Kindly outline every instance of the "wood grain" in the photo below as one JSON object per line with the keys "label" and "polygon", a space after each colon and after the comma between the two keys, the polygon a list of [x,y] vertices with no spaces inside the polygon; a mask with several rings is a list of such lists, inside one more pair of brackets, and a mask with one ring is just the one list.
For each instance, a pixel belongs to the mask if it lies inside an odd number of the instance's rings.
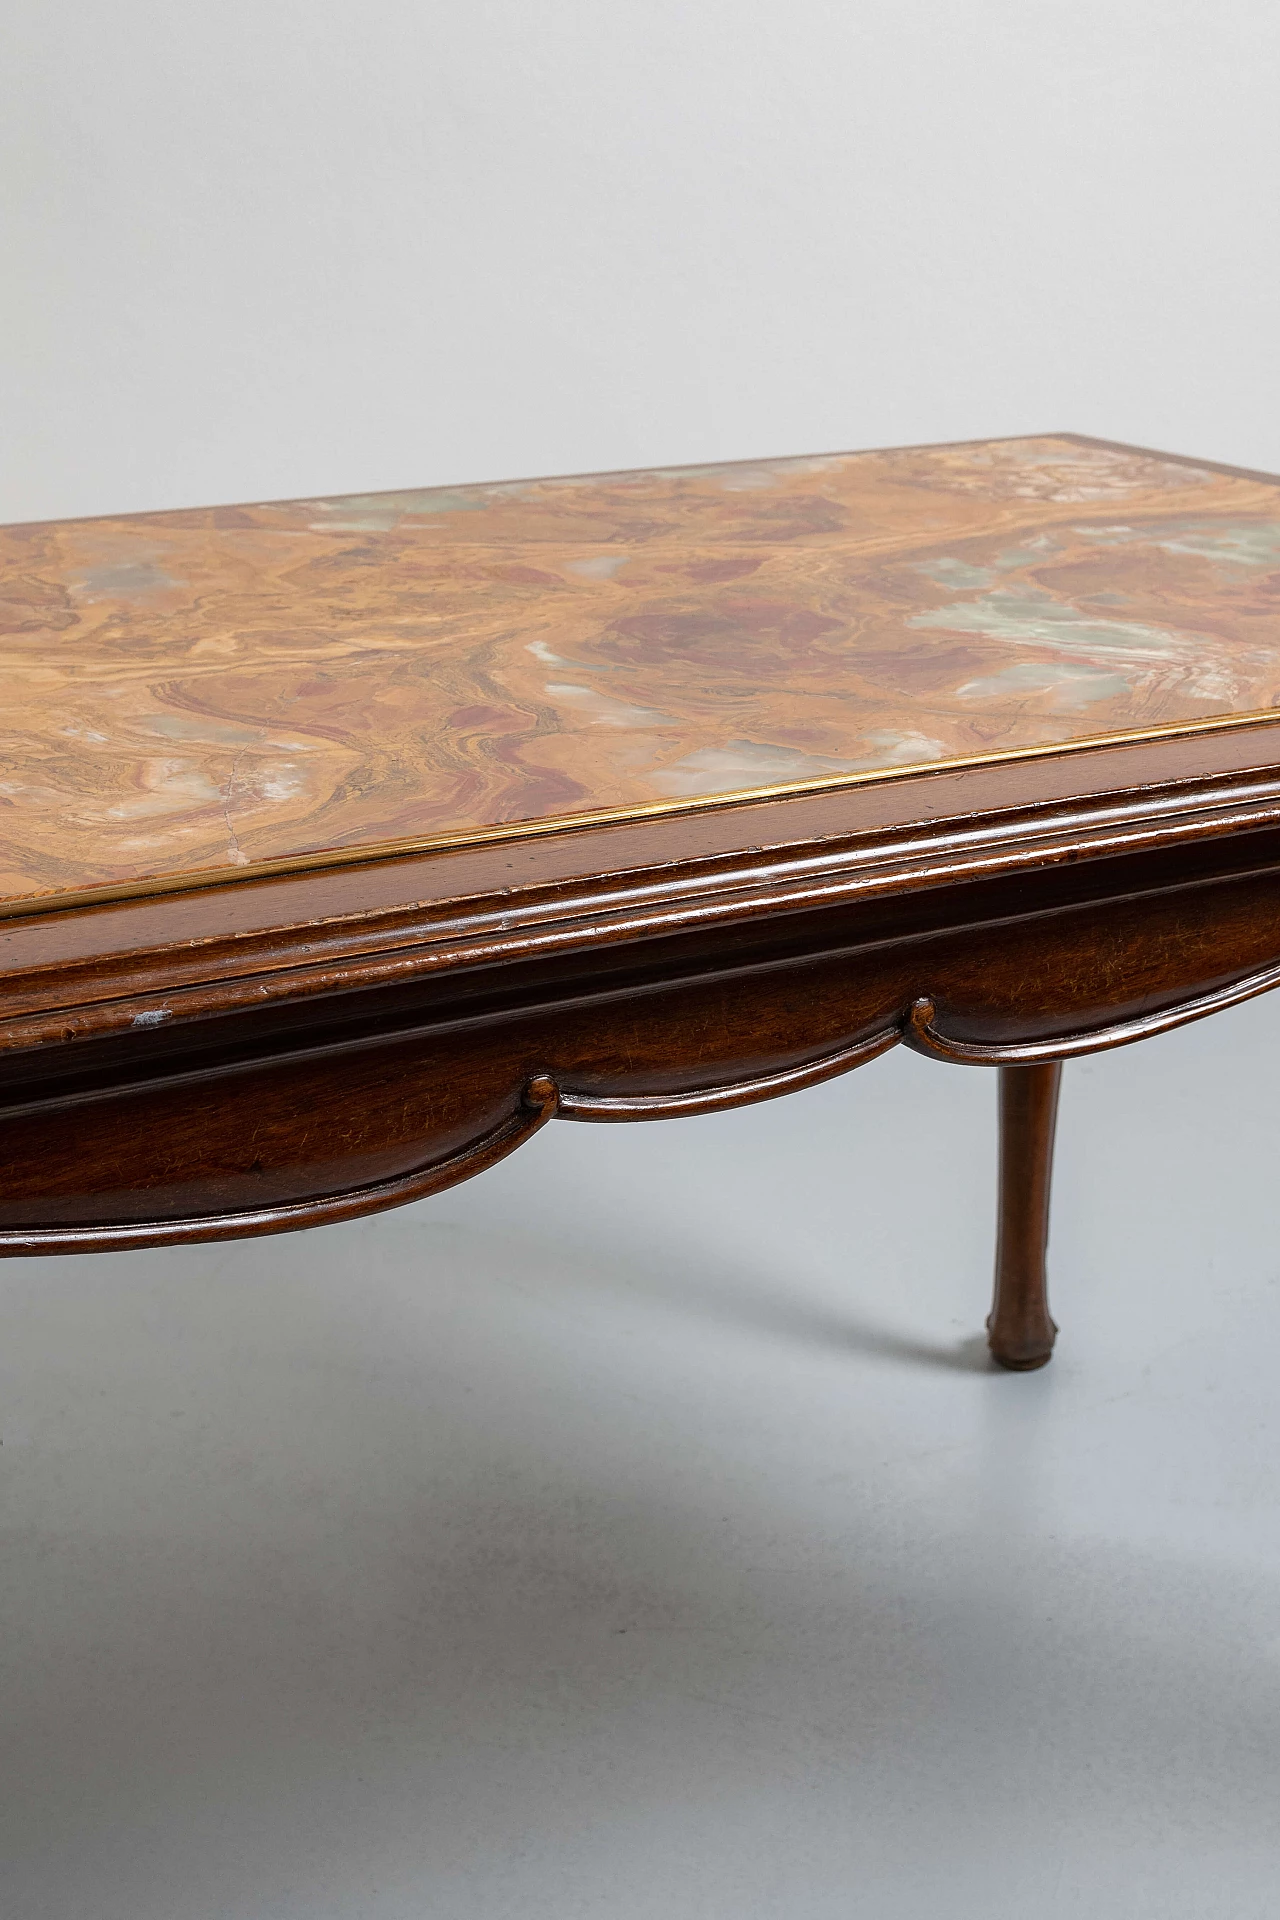
{"label": "wood grain", "polygon": [[380,845],[847,776],[1267,709],[1280,700],[1280,499],[1274,482],[1132,450],[1050,435],[1014,441],[32,525],[0,530],[0,694],[6,715],[0,785],[0,897],[15,901]]}
{"label": "wood grain", "polygon": [[1062,1065],[1055,1061],[1046,1064],[1003,1067],[1000,1072],[1000,1194],[993,1308],[987,1323],[990,1350],[997,1363],[1011,1371],[1033,1371],[1050,1360],[1058,1328],[1049,1314],[1046,1265],[1053,1152]]}

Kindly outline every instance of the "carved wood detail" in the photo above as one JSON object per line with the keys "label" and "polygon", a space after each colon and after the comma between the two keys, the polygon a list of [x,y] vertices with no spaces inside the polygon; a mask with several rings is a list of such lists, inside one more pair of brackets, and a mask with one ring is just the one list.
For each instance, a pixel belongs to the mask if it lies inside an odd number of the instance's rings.
{"label": "carved wood detail", "polygon": [[902,1039],[922,1054],[950,1063],[999,1067],[1057,1061],[1130,1044],[1193,1022],[1260,995],[1280,985],[1280,966],[1271,966],[1230,985],[1148,1014],[1093,1030],[1022,1043],[986,1045],[948,1037],[937,1026],[938,1009],[932,997],[923,994],[912,1002]]}
{"label": "carved wood detail", "polygon": [[[0,1152],[11,1142],[0,1212],[0,1252],[14,1255],[135,1247],[271,1233],[344,1220],[423,1198],[493,1166],[554,1116],[577,1121],[620,1122],[713,1113],[794,1091],[852,1070],[902,1041],[929,1056],[961,1064],[1032,1065],[1103,1049],[1195,1019],[1280,983],[1278,966],[1140,1018],[1047,1038],[984,1044],[952,1039],[939,1031],[937,1002],[930,996],[907,997],[889,1019],[834,1047],[821,1047],[795,1014],[784,1036],[762,1033],[761,1046],[785,1045],[804,1056],[762,1071],[734,1072],[736,1054],[720,1063],[718,1079],[698,1081],[688,1012],[722,983],[683,983],[664,994],[640,995],[629,1020],[649,1032],[652,1065],[621,1076],[610,1060],[609,1025],[618,1009],[597,1004],[443,1033],[402,1033],[300,1048],[265,1060],[211,1063],[124,1084],[71,1088],[0,1109]],[[774,967],[731,986],[764,1027],[778,1000],[796,995],[797,970]],[[380,1104],[422,1103],[417,1136],[388,1142],[377,1131]],[[273,1097],[278,1108],[267,1169],[250,1160],[245,1114],[269,1109]],[[361,1154],[407,1155],[410,1164],[368,1179],[351,1177],[360,1156],[342,1151],[346,1131],[358,1137]],[[270,1198],[257,1206],[244,1202],[245,1183],[265,1171],[275,1184]],[[126,1192],[145,1217],[111,1217],[112,1197]],[[457,1120],[449,1090],[469,1078],[464,1105],[473,1118]],[[816,1028],[831,1019],[815,974],[812,1017]],[[222,1188],[228,1204],[183,1204],[183,1195],[215,1194]],[[402,1092],[390,1062],[408,1060]],[[539,1055],[552,1066],[519,1068]],[[730,1045],[743,1054],[747,1043],[733,1034]],[[215,1141],[229,1164],[218,1171]]]}
{"label": "carved wood detail", "polygon": [[664,1094],[598,1095],[559,1088],[557,1117],[576,1121],[605,1122],[687,1117],[731,1109],[813,1086],[868,1062],[894,1046],[903,1035],[897,1023],[883,1031],[806,1064],[710,1087]]}
{"label": "carved wood detail", "polygon": [[342,1222],[425,1198],[490,1168],[539,1130],[556,1111],[555,1085],[542,1076],[526,1085],[515,1112],[459,1152],[426,1162],[405,1175],[356,1186],[310,1200],[164,1220],[91,1224],[45,1229],[0,1228],[0,1253],[11,1256],[89,1251],[116,1251],[191,1242],[250,1237]]}

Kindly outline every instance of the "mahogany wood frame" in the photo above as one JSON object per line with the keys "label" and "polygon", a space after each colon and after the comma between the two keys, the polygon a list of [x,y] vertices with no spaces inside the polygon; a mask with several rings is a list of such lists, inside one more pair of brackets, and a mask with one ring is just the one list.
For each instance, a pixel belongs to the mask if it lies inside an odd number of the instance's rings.
{"label": "mahogany wood frame", "polygon": [[433,1193],[495,1163],[551,1118],[618,1122],[711,1112],[814,1084],[903,1043],[939,1061],[1002,1067],[1002,1208],[993,1352],[1008,1367],[1043,1365],[1052,1343],[1042,1267],[1058,1061],[1153,1035],[1280,984],[1280,730],[1262,721],[593,826],[72,908],[51,901],[0,923],[0,1252],[26,1254],[122,1248],[274,1232],[353,1217]]}

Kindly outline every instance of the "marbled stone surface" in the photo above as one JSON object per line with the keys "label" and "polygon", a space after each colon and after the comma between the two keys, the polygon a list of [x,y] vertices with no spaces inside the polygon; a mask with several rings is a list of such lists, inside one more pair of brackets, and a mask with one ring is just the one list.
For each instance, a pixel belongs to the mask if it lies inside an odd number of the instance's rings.
{"label": "marbled stone surface", "polygon": [[49,523],[0,529],[0,896],[12,899],[376,844],[909,766],[1265,709],[1280,703],[1280,492],[1275,484],[1065,438],[1046,438]]}

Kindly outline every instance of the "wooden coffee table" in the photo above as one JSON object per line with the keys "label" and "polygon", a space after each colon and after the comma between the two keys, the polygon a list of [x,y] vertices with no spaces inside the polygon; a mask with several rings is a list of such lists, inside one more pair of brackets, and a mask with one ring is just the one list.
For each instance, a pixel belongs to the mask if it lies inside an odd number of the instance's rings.
{"label": "wooden coffee table", "polygon": [[1001,1068],[1001,1205],[991,1349],[1005,1367],[1042,1365],[1055,1337],[1043,1283],[1051,1152],[1061,1060],[1175,1027],[1280,983],[1280,481],[1071,434],[963,445],[60,522],[0,530],[4,753],[0,776],[0,1247],[13,1254],[138,1247],[317,1226],[422,1197],[489,1167],[551,1119],[631,1121],[707,1113],[815,1084],[903,1042],[938,1061]]}

